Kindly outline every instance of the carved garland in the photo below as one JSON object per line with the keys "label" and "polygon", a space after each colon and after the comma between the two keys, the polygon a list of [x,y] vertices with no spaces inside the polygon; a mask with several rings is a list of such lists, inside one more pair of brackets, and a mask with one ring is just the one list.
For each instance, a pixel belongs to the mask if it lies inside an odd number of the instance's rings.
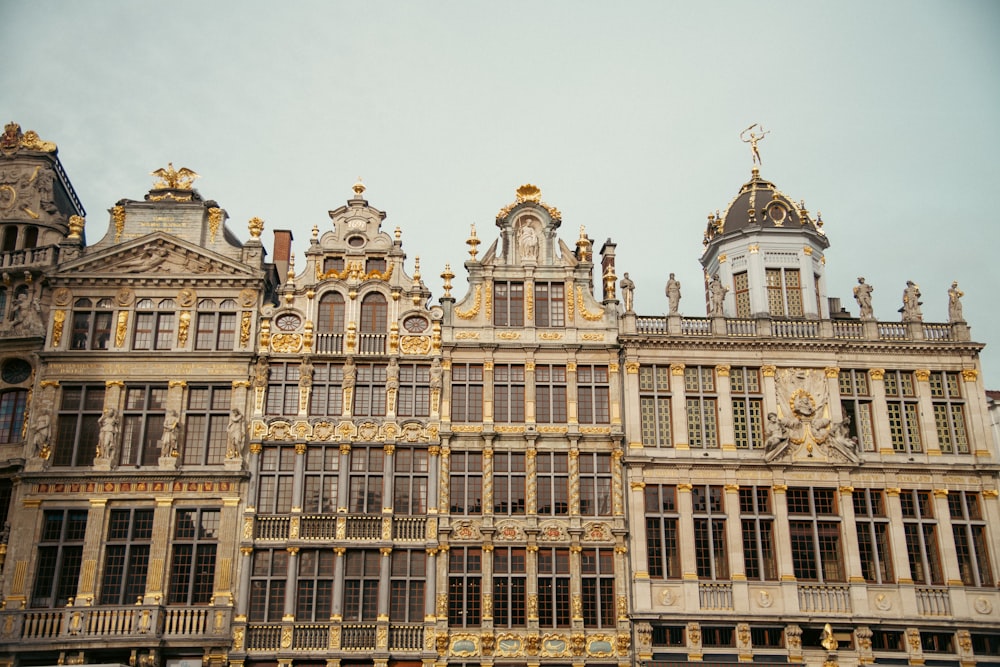
{"label": "carved garland", "polygon": [[576,290],[577,294],[577,305],[580,315],[585,319],[589,321],[597,321],[603,319],[604,315],[604,311],[592,312],[586,309],[584,303],[582,286],[577,286]]}
{"label": "carved garland", "polygon": [[455,310],[455,314],[461,319],[465,319],[466,320],[474,318],[478,313],[481,305],[482,293],[482,285],[476,285],[474,293],[474,300],[472,308],[466,311],[462,311],[458,309]]}

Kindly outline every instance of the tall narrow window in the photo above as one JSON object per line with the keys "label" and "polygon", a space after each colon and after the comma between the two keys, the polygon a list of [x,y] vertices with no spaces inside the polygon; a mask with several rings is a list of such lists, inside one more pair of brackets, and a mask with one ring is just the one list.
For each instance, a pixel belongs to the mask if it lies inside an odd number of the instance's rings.
{"label": "tall narrow window", "polygon": [[671,432],[671,404],[670,371],[668,366],[643,366],[639,368],[640,412],[642,441],[645,446],[672,447]]}
{"label": "tall narrow window", "polygon": [[723,505],[723,490],[721,486],[704,486],[698,485],[691,490],[693,506],[697,573],[700,579],[725,580],[729,578],[729,571],[725,532],[725,513]]}
{"label": "tall narrow window", "polygon": [[524,548],[506,547],[496,547],[493,553],[493,574],[494,626],[502,628],[526,627],[526,553]]}
{"label": "tall narrow window", "polygon": [[155,308],[151,299],[141,299],[136,304],[136,314],[133,335],[133,350],[162,350],[171,349],[175,342],[175,311],[176,305],[173,299],[162,299]]}
{"label": "tall narrow window", "polygon": [[328,549],[304,549],[298,555],[298,576],[296,580],[296,620],[302,622],[317,622],[328,621],[331,615],[333,598],[335,553]]}
{"label": "tall narrow window", "polygon": [[200,301],[198,305],[197,326],[195,341],[195,350],[211,350],[230,351],[234,349],[236,339],[237,317],[237,305],[234,299],[226,299],[217,305],[213,299],[205,299]]}
{"label": "tall narrow window", "polygon": [[249,620],[259,622],[277,622],[283,618],[285,591],[287,585],[288,553],[285,549],[261,549],[253,553],[253,564],[251,574],[249,613]]}
{"label": "tall narrow window", "polygon": [[943,453],[970,454],[970,449],[965,420],[964,402],[962,397],[959,374],[954,372],[931,372],[929,380],[929,385],[939,446]]}
{"label": "tall narrow window", "polygon": [[903,518],[903,527],[912,579],[915,583],[928,585],[944,583],[937,532],[937,523],[934,517],[933,499],[929,491],[913,490],[903,490],[900,495],[900,500]]}
{"label": "tall narrow window", "polygon": [[567,419],[566,367],[544,364],[538,364],[535,370],[536,416],[536,423],[566,423]]}
{"label": "tall narrow window", "polygon": [[838,382],[840,397],[844,418],[849,421],[849,435],[859,443],[864,451],[875,451],[875,445],[871,392],[867,373],[862,370],[840,370]]}
{"label": "tall narrow window", "polygon": [[185,442],[183,455],[185,465],[215,465],[223,463],[227,446],[227,430],[232,393],[231,387],[219,386],[202,387],[194,386],[188,390],[187,405],[185,412]]}
{"label": "tall narrow window", "polygon": [[303,512],[309,514],[316,514],[320,513],[329,514],[335,513],[337,509],[340,460],[339,448],[335,446],[322,446],[313,444],[307,449],[305,467]]}
{"label": "tall narrow window", "polygon": [[266,405],[266,414],[270,416],[294,416],[298,414],[300,366],[298,362],[292,363],[271,363],[269,367],[269,374]]}
{"label": "tall narrow window", "polygon": [[987,526],[980,506],[980,494],[972,491],[951,491],[948,496],[949,512],[951,517],[957,558],[962,580],[965,586],[992,587],[994,582],[988,549]]}
{"label": "tall narrow window", "polygon": [[711,367],[688,366],[684,370],[688,441],[691,448],[719,448],[717,419],[718,411],[714,371]]}
{"label": "tall narrow window", "polygon": [[399,370],[399,385],[396,409],[396,414],[400,417],[427,417],[430,413],[430,367],[425,365],[409,364],[401,364]]}
{"label": "tall narrow window", "polygon": [[535,306],[535,324],[539,327],[563,327],[565,320],[565,298],[564,287],[563,283],[536,282],[534,286]]}
{"label": "tall narrow window", "polygon": [[318,303],[317,314],[317,322],[316,331],[319,333],[339,333],[344,331],[345,327],[345,301],[343,296],[338,292],[328,292],[321,297]]}
{"label": "tall narrow window", "polygon": [[814,488],[788,488],[787,497],[793,565],[796,578],[805,581],[817,581],[823,583],[845,581],[839,519],[834,489]]}
{"label": "tall narrow window", "polygon": [[494,371],[494,420],[499,423],[523,423],[525,407],[525,378],[523,365],[503,364],[496,364]]}
{"label": "tall narrow window", "polygon": [[360,333],[384,333],[388,330],[387,317],[387,301],[385,296],[378,292],[372,292],[364,297],[361,303],[361,310]]}
{"label": "tall narrow window", "polygon": [[758,368],[735,367],[731,369],[730,375],[735,443],[736,447],[742,449],[762,449],[764,442],[763,419],[763,395]]}
{"label": "tall narrow window", "polygon": [[21,441],[27,402],[28,391],[24,389],[17,389],[0,393],[0,444],[13,443]]}
{"label": "tall narrow window", "polygon": [[803,317],[802,289],[799,269],[768,268],[765,273],[767,289],[769,313],[773,317]]}
{"label": "tall narrow window", "polygon": [[90,466],[95,458],[99,431],[98,421],[101,416],[105,399],[105,387],[98,385],[67,385],[62,388],[58,420],[58,428],[52,466]]}
{"label": "tall narrow window", "polygon": [[494,285],[494,326],[501,327],[519,327],[524,325],[524,286],[522,282],[496,281]]}
{"label": "tall narrow window", "polygon": [[449,504],[451,513],[461,515],[477,515],[482,514],[482,482],[483,474],[482,461],[483,457],[481,452],[469,452],[453,451],[450,458],[451,462],[451,472],[449,486],[450,499]]}
{"label": "tall narrow window", "polygon": [[923,451],[918,414],[918,404],[914,389],[913,372],[888,370],[884,373],[884,380],[890,433],[893,450],[900,453],[918,453]]}
{"label": "tall narrow window", "polygon": [[[323,363],[314,363],[313,383],[310,395],[310,415],[316,417],[329,417],[342,415],[343,409],[343,366],[339,364]],[[290,393],[295,394],[295,384]]]}
{"label": "tall narrow window", "polygon": [[751,580],[774,581],[778,579],[775,545],[774,520],[772,510],[770,489],[763,487],[740,487],[739,492],[744,561],[747,578]]}
{"label": "tall narrow window", "polygon": [[612,507],[611,498],[612,477],[611,472],[611,456],[607,454],[591,452],[581,452],[578,457],[579,467],[580,513],[584,516],[610,516]]}
{"label": "tall narrow window", "polygon": [[105,544],[104,566],[99,600],[101,605],[127,605],[135,603],[145,592],[153,524],[153,509],[111,509]]}
{"label": "tall narrow window", "polygon": [[883,584],[894,583],[891,554],[889,544],[889,522],[885,508],[884,492],[876,489],[856,489],[853,494],[853,500],[862,570],[862,574],[869,583]]}
{"label": "tall narrow window", "polygon": [[159,442],[163,432],[167,392],[167,386],[127,386],[125,405],[122,422],[121,465],[145,466],[157,465],[160,453]]}
{"label": "tall narrow window", "polygon": [[65,606],[70,598],[76,595],[79,580],[88,513],[86,509],[62,509],[58,510],[44,510],[41,533],[38,544],[35,579],[32,591],[31,606],[53,608]]}
{"label": "tall narrow window", "polygon": [[570,626],[570,576],[569,553],[568,549],[542,548],[537,551],[538,591],[538,606],[539,626],[545,628],[566,627]]}
{"label": "tall narrow window", "polygon": [[70,342],[70,349],[77,350],[104,350],[108,349],[111,333],[113,312],[111,299],[102,299],[98,301],[95,308],[90,299],[82,298],[75,301],[74,306]]}
{"label": "tall narrow window", "polygon": [[453,365],[451,378],[452,422],[459,422],[474,423],[482,421],[483,393],[483,366],[479,364],[464,364],[458,363]]}
{"label": "tall narrow window", "polygon": [[672,485],[661,485],[647,484],[644,491],[648,570],[650,577],[658,579],[677,579],[681,578],[680,563],[680,548],[678,536],[679,515],[676,500],[676,487]]}
{"label": "tall narrow window", "polygon": [[426,449],[420,449],[404,447],[398,447],[395,451],[393,458],[394,466],[393,489],[393,512],[398,515],[426,515],[428,508],[428,453]]}
{"label": "tall narrow window", "polygon": [[494,513],[500,515],[525,515],[526,481],[525,454],[521,452],[517,453],[507,452],[495,452],[494,457]]}
{"label": "tall narrow window", "polygon": [[452,547],[448,553],[448,622],[450,627],[478,627],[481,621],[482,549],[469,547]]}
{"label": "tall narrow window", "polygon": [[373,550],[356,550],[348,551],[345,557],[345,575],[343,599],[343,615],[345,621],[375,621],[378,613],[378,596],[380,576],[380,552]]}
{"label": "tall narrow window", "polygon": [[424,619],[424,608],[426,565],[426,555],[424,549],[396,549],[391,553],[390,574],[390,621],[397,622],[422,623]]}
{"label": "tall narrow window", "polygon": [[382,501],[383,476],[384,468],[384,452],[381,446],[352,448],[350,455],[350,464],[349,511],[353,513],[368,514],[380,514],[383,506]]}
{"label": "tall narrow window", "polygon": [[174,536],[172,550],[168,596],[168,604],[194,605],[211,604],[213,595],[215,566],[219,535],[220,510],[215,509],[183,509],[176,512]]}
{"label": "tall narrow window", "polygon": [[354,401],[353,412],[354,416],[384,416],[386,412],[386,392],[387,366],[383,364],[366,364],[357,364],[356,385],[354,391]]}
{"label": "tall narrow window", "polygon": [[578,365],[577,370],[578,414],[578,421],[582,424],[607,424],[610,420],[610,395],[608,371],[608,366],[586,365]]}
{"label": "tall narrow window", "polygon": [[286,514],[290,512],[293,504],[293,491],[295,460],[296,455],[293,447],[289,446],[281,447],[263,447],[260,457],[260,471],[258,475],[259,489],[257,503],[258,514]]}
{"label": "tall narrow window", "polygon": [[581,558],[583,613],[585,627],[615,627],[614,582],[613,551],[607,547],[603,549],[586,549],[581,552]]}
{"label": "tall narrow window", "polygon": [[536,455],[537,503],[538,514],[543,515],[561,516],[569,514],[569,488],[568,453],[540,452]]}
{"label": "tall narrow window", "polygon": [[734,294],[738,318],[748,318],[752,316],[751,309],[748,274],[747,272],[735,273],[733,277],[734,283]]}

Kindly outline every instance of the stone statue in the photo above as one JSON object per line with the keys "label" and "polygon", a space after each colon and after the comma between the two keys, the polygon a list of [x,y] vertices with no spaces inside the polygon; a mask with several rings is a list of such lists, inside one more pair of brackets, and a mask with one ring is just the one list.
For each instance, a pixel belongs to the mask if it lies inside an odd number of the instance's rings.
{"label": "stone statue", "polygon": [[113,460],[116,454],[116,442],[119,424],[118,415],[116,410],[112,408],[107,408],[98,420],[99,429],[98,440],[95,457]]}
{"label": "stone statue", "polygon": [[788,440],[788,435],[787,430],[784,425],[778,418],[777,414],[773,412],[769,412],[767,416],[767,422],[765,425],[765,432],[766,436],[765,445],[765,451],[769,453]]}
{"label": "stone statue", "polygon": [[269,373],[269,366],[267,358],[261,355],[256,363],[254,370],[254,386],[259,387],[264,387],[267,385]]}
{"label": "stone statue", "polygon": [[537,259],[538,253],[538,239],[537,234],[534,229],[530,224],[525,223],[521,227],[518,233],[518,244],[520,255],[522,260],[533,260]]}
{"label": "stone statue", "polygon": [[177,446],[179,438],[179,417],[176,411],[172,410],[167,413],[164,423],[163,432],[160,441],[160,457],[166,457],[176,456],[178,450]]}
{"label": "stone statue", "polygon": [[961,299],[965,294],[958,288],[958,282],[954,281],[948,291],[948,314],[950,323],[964,322]]}
{"label": "stone statue", "polygon": [[873,319],[873,313],[871,295],[874,289],[871,285],[867,284],[864,277],[858,277],[858,284],[853,291],[855,299],[859,306],[860,316],[861,320],[869,320]]}
{"label": "stone statue", "polygon": [[27,292],[21,292],[17,297],[11,308],[12,329],[27,334],[38,334],[44,332],[44,323],[43,325],[39,304],[33,303],[31,298]]}
{"label": "stone statue", "polygon": [[922,303],[920,300],[921,293],[918,286],[912,281],[907,281],[903,294],[903,306],[900,310],[903,322],[922,322],[922,312],[920,307]]}
{"label": "stone statue", "polygon": [[724,315],[723,308],[725,296],[729,290],[722,284],[718,274],[714,274],[709,284],[710,304],[710,309],[709,314],[714,317],[721,317]]}
{"label": "stone statue", "polygon": [[345,361],[343,368],[343,374],[342,387],[345,389],[352,388],[356,385],[357,369],[353,360],[353,357],[348,357]]}
{"label": "stone statue", "polygon": [[300,364],[300,369],[299,386],[304,388],[311,387],[313,383],[313,378],[314,368],[312,363],[308,358],[304,358]]}
{"label": "stone statue", "polygon": [[129,260],[118,265],[118,269],[131,273],[142,272],[147,272],[160,266],[169,258],[170,253],[165,247],[159,246],[152,246],[147,248],[137,256]]}
{"label": "stone statue", "polygon": [[[771,131],[765,131],[757,122],[750,126],[741,132],[740,137],[742,142],[750,144],[752,155],[752,160],[754,164],[761,165],[761,160],[758,146],[758,142],[764,138]],[[761,131],[760,135],[753,132],[754,128],[759,128]]]}
{"label": "stone statue", "polygon": [[393,391],[398,390],[400,382],[399,381],[400,368],[397,359],[394,357],[389,360],[387,368],[387,376],[386,385],[387,389]]}
{"label": "stone statue", "polygon": [[678,313],[680,298],[681,300],[681,283],[675,279],[675,273],[670,273],[668,281],[666,285],[665,291],[669,306],[669,314],[674,315]]}
{"label": "stone statue", "polygon": [[31,442],[34,448],[35,455],[40,454],[49,441],[51,424],[48,410],[51,407],[42,405],[42,410],[34,422]]}
{"label": "stone statue", "polygon": [[440,389],[442,386],[442,379],[443,371],[440,359],[436,358],[432,361],[430,372],[430,389]]}
{"label": "stone statue", "polygon": [[230,459],[241,458],[246,438],[246,432],[244,416],[238,408],[233,408],[231,412],[230,421],[227,429],[228,445],[226,458]]}
{"label": "stone statue", "polygon": [[830,623],[826,623],[821,636],[821,644],[826,650],[831,652],[836,650],[838,647],[838,642],[833,633],[832,628]]}
{"label": "stone statue", "polygon": [[629,273],[625,272],[623,278],[620,283],[624,304],[625,312],[633,312],[633,304],[635,284],[629,277]]}

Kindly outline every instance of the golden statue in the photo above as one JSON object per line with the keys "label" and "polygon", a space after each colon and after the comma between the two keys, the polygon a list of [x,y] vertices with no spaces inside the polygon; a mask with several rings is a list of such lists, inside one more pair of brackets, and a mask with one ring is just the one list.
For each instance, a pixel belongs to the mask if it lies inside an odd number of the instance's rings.
{"label": "golden statue", "polygon": [[831,652],[836,650],[838,646],[838,642],[833,633],[832,628],[830,623],[826,623],[821,636],[821,644],[826,650]]}
{"label": "golden statue", "polygon": [[[765,131],[759,123],[754,123],[740,133],[740,138],[742,142],[749,143],[751,147],[753,164],[761,165],[761,160],[758,146],[758,142],[764,138],[771,131]],[[760,134],[754,134],[754,128],[760,129]]]}
{"label": "golden statue", "polygon": [[153,189],[171,189],[190,190],[195,179],[199,177],[197,173],[187,168],[183,167],[177,171],[170,161],[167,168],[160,168],[150,174],[159,178],[154,184]]}

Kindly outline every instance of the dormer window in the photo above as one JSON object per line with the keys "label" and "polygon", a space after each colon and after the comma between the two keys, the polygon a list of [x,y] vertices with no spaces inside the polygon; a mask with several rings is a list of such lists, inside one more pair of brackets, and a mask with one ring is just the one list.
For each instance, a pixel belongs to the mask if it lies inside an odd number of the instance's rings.
{"label": "dormer window", "polygon": [[345,262],[343,257],[328,257],[324,259],[323,269],[325,274],[331,271],[343,272],[345,267]]}
{"label": "dormer window", "polygon": [[769,314],[773,317],[803,317],[802,291],[799,269],[768,268],[766,272],[767,295]]}
{"label": "dormer window", "polygon": [[387,301],[385,296],[377,292],[373,292],[364,297],[361,306],[361,310],[360,333],[384,333],[387,329]]}
{"label": "dormer window", "polygon": [[383,274],[386,270],[386,258],[369,258],[366,263],[366,273],[370,273],[373,271],[377,271]]}
{"label": "dormer window", "polygon": [[504,281],[495,281],[494,286],[494,326],[501,327],[519,327],[524,325],[524,286],[522,282]]}

